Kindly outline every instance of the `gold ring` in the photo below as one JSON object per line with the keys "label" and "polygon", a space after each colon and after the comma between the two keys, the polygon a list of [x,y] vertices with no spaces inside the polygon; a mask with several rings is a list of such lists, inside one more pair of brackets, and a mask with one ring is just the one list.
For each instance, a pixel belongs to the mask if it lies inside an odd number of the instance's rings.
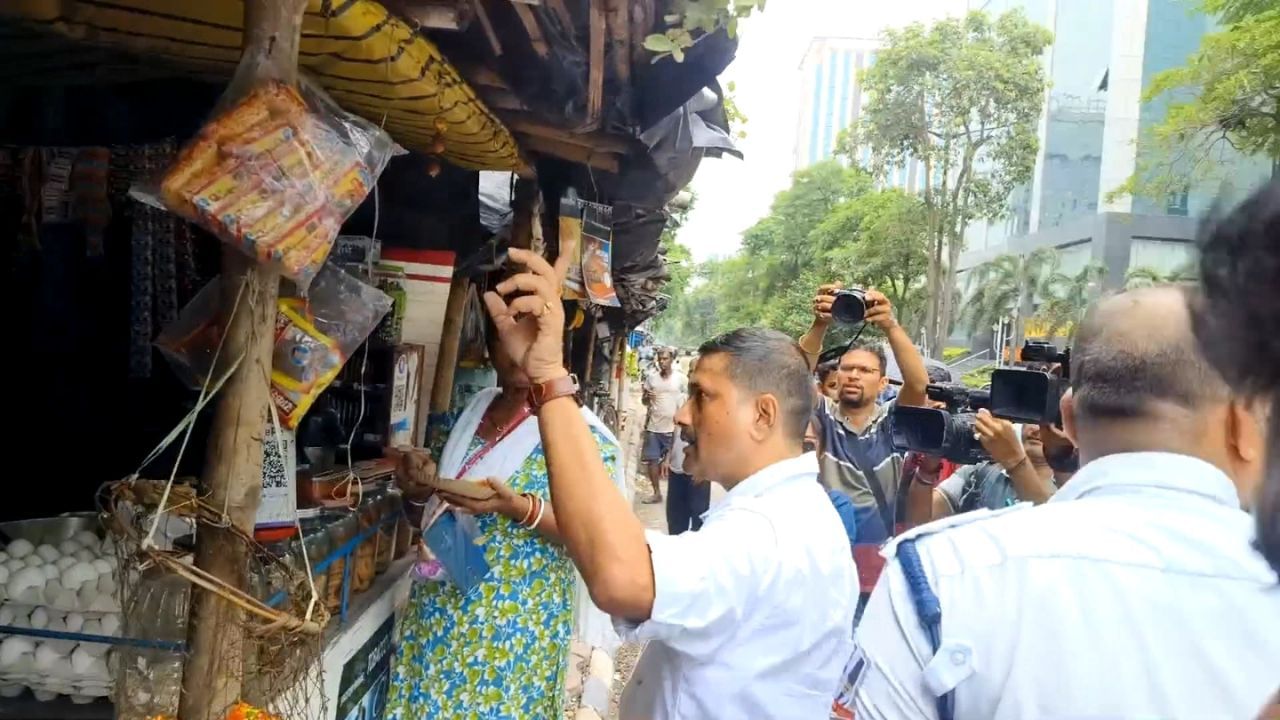
{"label": "gold ring", "polygon": [[545,302],[544,305],[544,312],[549,312],[551,311],[553,306],[550,302]]}

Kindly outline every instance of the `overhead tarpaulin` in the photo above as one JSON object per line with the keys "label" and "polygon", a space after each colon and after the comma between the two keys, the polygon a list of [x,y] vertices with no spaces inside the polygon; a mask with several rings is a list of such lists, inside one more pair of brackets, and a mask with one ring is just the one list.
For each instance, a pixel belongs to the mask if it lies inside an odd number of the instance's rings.
{"label": "overhead tarpaulin", "polygon": [[[515,140],[430,40],[374,0],[310,0],[302,31],[299,64],[344,107],[384,126],[398,142],[411,149],[428,152],[442,144],[441,157],[459,166],[474,169],[515,170],[522,166]],[[0,17],[24,21],[27,27],[55,32],[76,40],[154,58],[174,68],[229,77],[238,62],[241,48],[243,3],[235,0],[203,0],[195,3],[166,0],[0,0]]]}

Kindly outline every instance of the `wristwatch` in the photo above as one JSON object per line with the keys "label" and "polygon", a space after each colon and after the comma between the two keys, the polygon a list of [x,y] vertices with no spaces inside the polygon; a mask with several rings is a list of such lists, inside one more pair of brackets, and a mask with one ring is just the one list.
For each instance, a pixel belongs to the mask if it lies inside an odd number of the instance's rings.
{"label": "wristwatch", "polygon": [[567,374],[545,382],[533,384],[529,390],[529,404],[535,414],[544,405],[552,400],[562,397],[571,396],[577,403],[578,399],[579,382],[575,374]]}

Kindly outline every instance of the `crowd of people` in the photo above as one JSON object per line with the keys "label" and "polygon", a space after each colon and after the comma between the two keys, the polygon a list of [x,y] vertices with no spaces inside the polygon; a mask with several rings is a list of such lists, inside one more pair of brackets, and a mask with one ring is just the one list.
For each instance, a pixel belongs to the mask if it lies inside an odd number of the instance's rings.
{"label": "crowd of people", "polygon": [[[1057,418],[1019,425],[980,409],[971,430],[989,460],[967,465],[902,450],[894,440],[895,408],[930,407],[931,370],[897,321],[888,297],[868,289],[864,321],[886,340],[845,345],[832,363],[819,363],[838,284],[818,288],[812,328],[797,340],[771,330],[743,328],[705,342],[685,378],[664,349],[642,387],[647,408],[643,460],[656,502],[667,479],[669,534],[645,529],[617,485],[617,444],[578,407],[562,355],[561,266],[519,249],[510,258],[527,268],[485,295],[501,356],[508,358],[536,429],[537,446],[507,485],[493,481],[495,501],[472,509],[505,515],[513,549],[535,540],[550,542],[552,586],[564,587],[563,567],[576,566],[594,608],[608,615],[623,638],[649,642],[621,699],[621,720],[893,718],[1280,718],[1280,418],[1271,412],[1280,384],[1280,215],[1280,184],[1273,184],[1204,228],[1201,286],[1161,286],[1105,296],[1089,310],[1074,339],[1069,380]],[[564,634],[572,598],[562,593],[543,599],[551,616],[542,628],[512,628],[513,641],[481,628],[486,643],[534,645]],[[503,393],[493,399],[491,426],[458,455],[462,464],[504,428]],[[412,637],[419,658],[463,651],[454,639]],[[413,661],[401,661],[402,697],[413,697]],[[534,690],[554,685],[549,664],[528,675]],[[450,660],[443,672],[456,682],[469,680],[464,661]],[[727,494],[708,508],[706,482],[719,483]],[[510,562],[533,562],[539,551],[518,549]],[[479,606],[458,609],[460,619],[486,617]],[[889,354],[902,375],[890,393]],[[513,711],[491,717],[552,717]],[[411,481],[421,464],[401,468]]]}

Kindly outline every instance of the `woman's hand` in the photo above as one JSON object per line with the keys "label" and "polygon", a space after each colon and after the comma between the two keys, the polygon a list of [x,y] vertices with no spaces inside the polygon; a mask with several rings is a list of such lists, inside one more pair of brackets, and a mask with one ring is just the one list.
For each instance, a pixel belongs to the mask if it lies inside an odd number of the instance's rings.
{"label": "woman's hand", "polygon": [[437,478],[437,465],[428,452],[421,449],[402,448],[395,451],[399,456],[395,475],[397,484],[408,500],[422,501],[431,495],[434,489],[431,484]]}
{"label": "woman's hand", "polygon": [[482,514],[495,513],[500,514],[518,522],[528,514],[531,504],[530,500],[516,493],[501,480],[491,477],[475,483],[479,486],[493,489],[493,494],[483,500],[439,491],[439,495],[452,505],[459,507],[473,514]]}
{"label": "woman's hand", "polygon": [[538,254],[528,250],[513,248],[509,249],[509,261],[525,265],[527,271],[510,277],[485,294],[483,298],[503,346],[534,384],[539,384],[567,375],[563,361],[564,312],[561,297],[561,284],[568,267],[569,256],[565,254],[558,258],[554,268]]}

